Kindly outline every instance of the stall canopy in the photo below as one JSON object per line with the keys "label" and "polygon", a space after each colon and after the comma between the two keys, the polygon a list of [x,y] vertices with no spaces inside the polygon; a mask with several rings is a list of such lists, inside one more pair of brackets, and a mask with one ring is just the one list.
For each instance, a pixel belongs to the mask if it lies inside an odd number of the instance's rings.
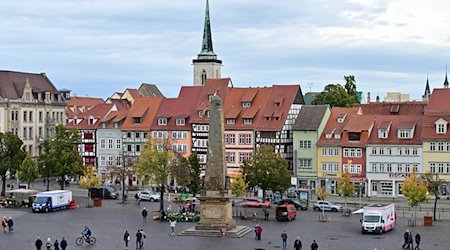
{"label": "stall canopy", "polygon": [[14,190],[9,190],[5,192],[8,193],[12,193],[16,194],[31,195],[35,194],[40,191],[37,190],[27,189],[26,189],[12,189]]}

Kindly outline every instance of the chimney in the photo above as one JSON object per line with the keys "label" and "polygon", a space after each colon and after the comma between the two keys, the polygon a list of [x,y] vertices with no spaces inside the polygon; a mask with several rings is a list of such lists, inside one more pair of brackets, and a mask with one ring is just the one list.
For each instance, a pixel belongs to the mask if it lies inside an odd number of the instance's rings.
{"label": "chimney", "polygon": [[367,103],[370,103],[370,99],[371,95],[370,97],[370,92],[368,92],[367,95]]}

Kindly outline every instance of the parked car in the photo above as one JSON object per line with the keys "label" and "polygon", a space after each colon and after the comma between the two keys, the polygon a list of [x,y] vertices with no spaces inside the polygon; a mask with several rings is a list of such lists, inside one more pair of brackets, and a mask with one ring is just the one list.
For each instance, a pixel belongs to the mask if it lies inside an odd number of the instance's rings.
{"label": "parked car", "polygon": [[119,192],[113,188],[111,187],[102,187],[100,188],[91,188],[89,189],[89,193],[91,198],[110,199],[117,199],[119,196]]}
{"label": "parked car", "polygon": [[241,206],[246,207],[262,208],[263,207],[271,207],[271,205],[270,201],[262,201],[261,199],[257,198],[245,197],[240,204]]}
{"label": "parked car", "polygon": [[290,204],[284,204],[282,205],[278,205],[277,204],[275,214],[276,212],[276,217],[277,221],[286,220],[288,221],[297,219],[296,218],[297,212],[297,210],[294,205]]}
{"label": "parked car", "polygon": [[292,199],[288,198],[290,199],[284,199],[280,200],[277,204],[279,205],[288,204],[294,205],[297,210],[301,209],[302,210],[306,210],[308,209],[308,205],[300,202],[300,201]]}
{"label": "parked car", "polygon": [[155,201],[155,202],[160,200],[160,194],[158,194],[150,190],[142,190],[137,193],[137,197],[142,200],[153,201],[151,202]]}
{"label": "parked car", "polygon": [[335,212],[342,211],[342,206],[340,205],[335,204],[331,202],[325,201],[318,201],[318,202],[313,204],[313,209],[317,211],[322,210]]}

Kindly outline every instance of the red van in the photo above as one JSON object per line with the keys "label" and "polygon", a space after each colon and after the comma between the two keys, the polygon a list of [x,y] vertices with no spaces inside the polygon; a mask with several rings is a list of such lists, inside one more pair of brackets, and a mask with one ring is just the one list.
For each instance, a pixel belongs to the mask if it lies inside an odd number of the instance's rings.
{"label": "red van", "polygon": [[276,219],[279,221],[284,220],[288,220],[288,221],[296,219],[297,211],[296,207],[294,205],[290,204],[284,204],[282,205],[277,205],[276,208]]}

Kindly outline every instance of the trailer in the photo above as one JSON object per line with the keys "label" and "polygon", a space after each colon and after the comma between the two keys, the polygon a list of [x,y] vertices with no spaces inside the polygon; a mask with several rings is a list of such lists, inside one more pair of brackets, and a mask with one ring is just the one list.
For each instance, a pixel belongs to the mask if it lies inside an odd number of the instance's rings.
{"label": "trailer", "polygon": [[72,200],[72,190],[53,190],[51,191],[41,192],[36,194],[36,198],[32,205],[32,212],[47,212],[66,209],[70,208],[70,204]]}
{"label": "trailer", "polygon": [[376,233],[380,234],[388,231],[392,229],[396,226],[396,220],[395,205],[393,204],[386,205],[378,204],[372,204],[363,208],[363,216],[361,220],[362,226],[362,233]]}

